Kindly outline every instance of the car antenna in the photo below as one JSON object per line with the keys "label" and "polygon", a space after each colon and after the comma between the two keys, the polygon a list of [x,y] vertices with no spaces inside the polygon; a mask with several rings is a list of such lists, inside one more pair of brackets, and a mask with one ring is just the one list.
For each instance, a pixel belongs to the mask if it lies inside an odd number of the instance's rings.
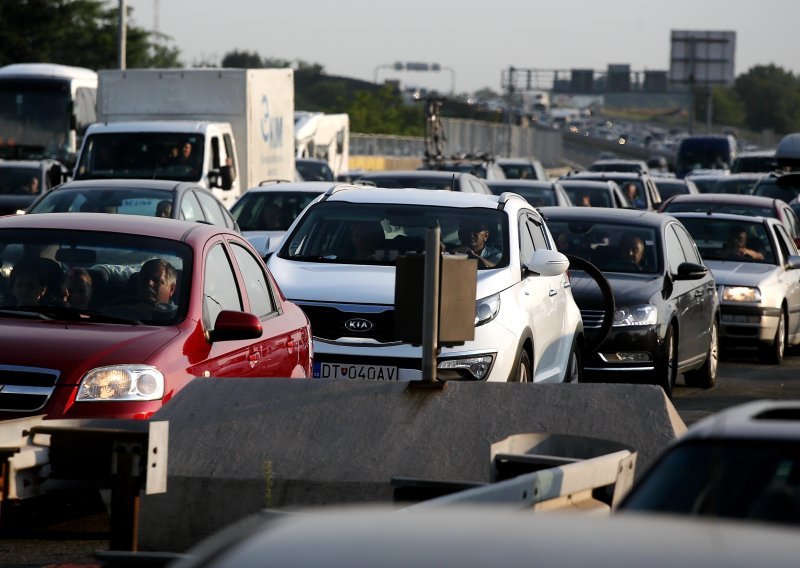
{"label": "car antenna", "polygon": [[452,176],[451,183],[451,191],[456,191],[456,177],[455,172]]}

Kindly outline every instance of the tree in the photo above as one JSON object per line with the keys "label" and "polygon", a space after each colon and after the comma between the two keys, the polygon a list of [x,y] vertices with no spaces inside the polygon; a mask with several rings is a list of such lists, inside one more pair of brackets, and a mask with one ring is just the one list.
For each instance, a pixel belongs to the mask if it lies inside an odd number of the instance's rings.
{"label": "tree", "polygon": [[777,132],[786,133],[800,130],[800,79],[791,73],[777,66],[772,64],[755,66],[746,73],[736,78],[735,90],[743,102],[746,114],[746,125],[753,130],[773,129]]}
{"label": "tree", "polygon": [[228,53],[223,57],[221,64],[222,67],[231,68],[261,68],[265,66],[263,61],[259,55],[255,52],[239,51],[235,50]]}
{"label": "tree", "polygon": [[[85,67],[93,69],[117,67],[118,10],[115,2],[107,0],[15,0],[0,3],[0,65],[22,62],[46,62]],[[126,54],[126,62],[129,67],[180,67],[178,49],[169,45],[169,37],[131,25],[132,8],[128,8],[128,20]]]}

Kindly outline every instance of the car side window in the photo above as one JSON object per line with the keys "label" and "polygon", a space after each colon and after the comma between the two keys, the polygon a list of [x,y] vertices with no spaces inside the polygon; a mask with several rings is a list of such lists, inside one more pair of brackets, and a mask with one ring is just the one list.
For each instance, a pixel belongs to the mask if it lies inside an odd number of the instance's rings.
{"label": "car side window", "polygon": [[236,281],[235,273],[223,245],[218,242],[207,255],[204,273],[203,308],[203,322],[207,330],[211,330],[220,311],[227,310],[242,311],[242,304]]}
{"label": "car side window", "polygon": [[214,197],[209,194],[202,191],[194,192],[198,198],[207,220],[213,224],[219,226],[227,227],[225,216],[221,210],[220,205]]}
{"label": "car side window", "polygon": [[791,228],[789,232],[791,237],[795,237],[800,236],[800,223],[793,209],[787,206],[783,208],[783,216],[788,222]]}
{"label": "car side window", "polygon": [[790,255],[797,254],[797,249],[795,244],[794,246],[794,241],[790,238],[786,232],[785,227],[776,224],[775,227],[778,245],[785,260]]}
{"label": "car side window", "polygon": [[187,221],[196,221],[205,219],[202,210],[201,206],[193,191],[186,191],[180,204],[181,218]]}
{"label": "car side window", "polygon": [[669,226],[666,231],[665,240],[668,264],[670,274],[676,274],[678,266],[685,261],[684,253],[677,235],[676,234],[673,226]]}
{"label": "car side window", "polygon": [[545,233],[545,229],[544,225],[532,216],[528,215],[527,218],[527,222],[534,245],[535,250],[542,250],[550,248],[548,244],[548,239]]}
{"label": "car side window", "polygon": [[527,223],[526,215],[522,214],[519,218],[520,257],[522,264],[531,259],[531,258],[535,249],[534,242]]}
{"label": "car side window", "polygon": [[276,310],[275,297],[267,276],[261,263],[245,248],[232,242],[231,247],[243,278],[251,312],[262,319]]}
{"label": "car side window", "polygon": [[676,233],[683,250],[684,255],[687,261],[701,264],[702,262],[698,251],[695,242],[685,229],[679,225],[673,224],[672,227]]}

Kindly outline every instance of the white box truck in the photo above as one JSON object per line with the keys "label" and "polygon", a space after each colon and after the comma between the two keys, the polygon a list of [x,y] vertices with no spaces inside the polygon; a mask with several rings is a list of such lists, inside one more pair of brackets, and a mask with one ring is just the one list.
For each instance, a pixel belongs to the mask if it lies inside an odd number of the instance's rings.
{"label": "white box truck", "polygon": [[294,149],[294,78],[292,69],[197,69],[149,69],[103,70],[98,73],[97,122],[87,130],[74,173],[74,179],[126,178],[170,179],[195,182],[211,189],[229,207],[242,192],[266,180],[293,180],[295,176]]}
{"label": "white box truck", "polygon": [[326,114],[319,112],[295,111],[294,116],[295,154],[298,159],[308,158],[325,160],[332,170],[334,177],[347,173],[349,169],[349,114]]}

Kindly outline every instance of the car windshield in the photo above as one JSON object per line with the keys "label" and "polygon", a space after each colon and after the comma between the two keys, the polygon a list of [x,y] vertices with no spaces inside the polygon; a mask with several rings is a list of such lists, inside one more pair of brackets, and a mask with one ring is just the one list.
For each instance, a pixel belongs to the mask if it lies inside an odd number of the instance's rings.
{"label": "car windshield", "polygon": [[507,179],[529,179],[533,180],[537,179],[536,171],[533,166],[524,164],[520,165],[502,164],[501,167]]}
{"label": "car windshield", "polygon": [[741,262],[757,262],[775,264],[775,253],[764,223],[725,219],[712,216],[704,216],[695,218],[684,218],[680,219],[695,241],[704,260],[727,260]]}
{"label": "car windshield", "polygon": [[242,231],[286,231],[291,224],[307,205],[317,197],[320,193],[310,192],[270,191],[252,191],[247,193],[232,207],[231,212],[233,216],[237,221]]}
{"label": "car windshield", "polygon": [[426,228],[439,226],[442,243],[447,251],[454,251],[474,234],[479,232],[483,248],[478,247],[482,256],[491,257],[497,268],[508,265],[508,232],[506,219],[502,212],[492,209],[477,208],[471,209],[394,204],[318,203],[307,211],[294,231],[286,238],[278,257],[309,262],[394,265],[397,257],[408,253],[425,251]]}
{"label": "car windshield", "polygon": [[691,180],[697,188],[701,193],[716,193],[716,186],[720,178],[718,177],[692,177]]}
{"label": "car windshield", "polygon": [[368,175],[361,178],[361,179],[374,182],[378,187],[389,188],[411,188],[437,190],[449,190],[454,189],[458,189],[458,181],[455,176],[451,177],[438,176],[436,177],[412,176],[391,176],[383,175],[372,177]]}
{"label": "car windshield", "polygon": [[688,186],[684,183],[674,182],[661,182],[656,184],[662,200],[665,200],[675,195],[689,194]]}
{"label": "car windshield", "polygon": [[612,202],[610,190],[605,188],[589,187],[578,187],[570,185],[571,186],[565,186],[565,190],[576,207],[577,206],[604,207],[615,207]]}
{"label": "car windshield", "polygon": [[714,190],[715,193],[735,194],[750,194],[759,179],[740,179],[732,178],[730,179],[721,179],[717,181]]}
{"label": "car windshield", "polygon": [[298,160],[296,162],[296,167],[302,176],[303,179],[307,181],[334,181],[334,175],[332,170],[326,162],[322,162]]}
{"label": "car windshield", "polygon": [[191,266],[191,249],[183,243],[155,238],[105,232],[36,229],[16,230],[0,230],[0,317],[21,316],[43,319],[72,319],[78,321],[104,321],[158,325],[171,325],[184,319],[187,309],[190,278],[182,278],[183,271]]}
{"label": "car windshield", "polygon": [[687,442],[669,452],[644,480],[636,486],[624,504],[622,511],[644,511],[756,520],[794,524],[800,524],[800,447],[795,440],[720,440]]}
{"label": "car windshield", "polygon": [[164,190],[137,188],[78,188],[70,189],[64,188],[49,192],[28,211],[28,213],[75,212],[95,212],[114,213],[144,216],[158,216],[160,202],[173,203],[173,192]]}
{"label": "car windshield", "polygon": [[[550,219],[547,224],[557,243],[560,252],[585,258],[605,272],[654,273],[663,272],[656,231],[652,227],[625,225],[579,220]],[[635,242],[638,247],[640,258],[635,262],[631,257],[631,245]]]}
{"label": "car windshield", "polygon": [[41,193],[41,171],[35,168],[21,167],[0,167],[0,195],[34,195]]}
{"label": "car windshield", "polygon": [[500,195],[505,192],[513,192],[523,197],[532,205],[536,207],[549,206],[556,205],[555,192],[552,188],[542,187],[527,187],[523,185],[499,185],[495,183],[490,186],[491,191],[496,195]]}
{"label": "car windshield", "polygon": [[774,179],[767,178],[760,181],[756,184],[753,193],[754,195],[763,196],[779,199],[790,202],[800,195],[800,187],[786,186],[779,186]]}

